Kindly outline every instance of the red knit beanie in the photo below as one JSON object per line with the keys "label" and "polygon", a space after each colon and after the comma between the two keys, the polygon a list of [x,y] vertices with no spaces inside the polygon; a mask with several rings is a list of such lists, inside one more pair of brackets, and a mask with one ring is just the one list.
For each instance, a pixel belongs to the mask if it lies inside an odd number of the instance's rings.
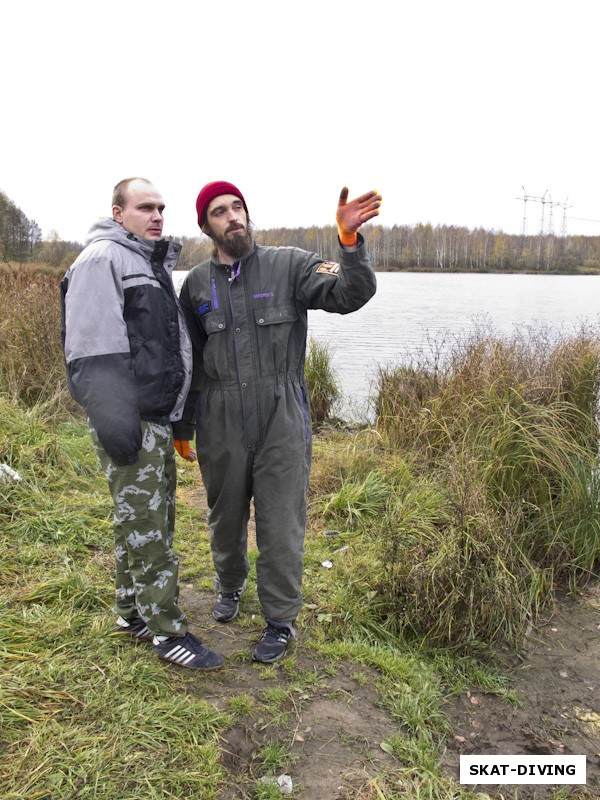
{"label": "red knit beanie", "polygon": [[247,215],[249,216],[248,209],[244,198],[242,194],[233,184],[223,181],[217,181],[206,184],[201,190],[197,198],[196,205],[198,221],[199,226],[202,227],[206,219],[206,215],[208,207],[212,200],[220,195],[232,194],[239,198],[242,202]]}

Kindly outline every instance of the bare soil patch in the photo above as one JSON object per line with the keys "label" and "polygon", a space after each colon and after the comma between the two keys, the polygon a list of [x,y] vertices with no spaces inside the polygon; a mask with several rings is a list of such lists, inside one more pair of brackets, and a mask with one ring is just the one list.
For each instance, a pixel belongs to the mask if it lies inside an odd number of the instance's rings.
{"label": "bare soil patch", "polygon": [[[341,664],[334,674],[322,664],[316,662],[301,637],[292,646],[296,670],[287,672],[283,661],[267,669],[251,661],[251,653],[264,626],[257,609],[245,609],[237,620],[250,613],[251,625],[237,621],[226,625],[213,622],[210,610],[215,596],[199,594],[190,586],[182,588],[181,599],[194,629],[198,630],[206,644],[228,658],[227,666],[215,673],[207,674],[196,688],[206,700],[221,709],[227,708],[231,696],[244,694],[259,698],[274,687],[291,688],[291,700],[280,707],[281,723],[259,718],[249,718],[245,724],[228,730],[222,738],[222,759],[231,776],[231,782],[219,800],[235,800],[251,796],[250,785],[262,775],[257,761],[260,750],[271,741],[286,744],[292,754],[294,764],[289,770],[294,786],[293,796],[307,800],[343,800],[355,798],[371,777],[394,767],[394,761],[379,745],[398,728],[378,705],[378,698],[370,688],[377,678],[374,672],[370,681],[367,669],[353,664]],[[294,671],[309,677],[298,680]]]}
{"label": "bare soil patch", "polygon": [[[508,705],[495,696],[474,692],[466,693],[448,707],[448,713],[454,733],[449,741],[444,766],[458,777],[459,754],[496,754],[587,755],[587,796],[600,798],[600,584],[596,584],[574,597],[558,597],[552,618],[532,630],[523,652],[510,671],[510,682],[519,700],[519,707]],[[538,786],[518,786],[518,800],[540,800],[551,797],[558,787]],[[497,787],[488,786],[481,789],[493,795],[512,796],[516,787]],[[582,787],[570,787],[571,796],[585,796],[581,791]]]}
{"label": "bare soil patch", "polygon": [[[566,787],[570,797],[600,797],[600,586],[574,597],[559,598],[553,618],[531,631],[525,650],[510,669],[510,682],[520,703],[518,707],[474,689],[449,702],[446,712],[452,727],[442,768],[458,780],[459,754],[586,754],[588,787]],[[380,706],[377,694],[370,687],[376,683],[375,673],[370,681],[365,669],[349,663],[339,665],[334,674],[315,660],[301,638],[294,646],[295,668],[313,676],[307,693],[292,694],[292,700],[281,709],[281,724],[254,717],[227,731],[222,738],[222,759],[232,778],[221,800],[238,800],[249,797],[251,784],[259,777],[258,753],[269,741],[287,744],[295,760],[289,771],[294,785],[293,796],[307,800],[347,800],[372,796],[365,793],[371,780],[398,765],[380,746],[389,736],[401,734],[401,729]],[[269,688],[301,685],[281,662],[267,672],[249,658],[263,625],[257,609],[245,608],[238,620],[226,626],[212,621],[211,608],[214,596],[187,586],[182,589],[182,601],[189,613],[192,626],[199,631],[207,645],[227,656],[229,665],[193,684],[206,700],[220,708],[226,708],[231,697],[243,693],[259,699]],[[490,796],[525,800],[548,800],[559,786],[480,786]]]}
{"label": "bare soil patch", "polygon": [[[386,714],[374,689],[378,676],[352,663],[338,664],[333,674],[328,665],[316,662],[302,635],[293,646],[295,669],[311,675],[307,692],[295,691],[302,683],[285,665],[286,659],[267,670],[251,661],[251,653],[264,625],[251,591],[244,596],[239,618],[228,626],[214,622],[211,613],[214,594],[182,586],[181,600],[189,615],[191,624],[208,646],[227,657],[227,667],[186,683],[186,691],[196,691],[218,708],[226,709],[231,698],[243,693],[257,699],[257,707],[269,688],[292,688],[291,700],[280,709],[281,721],[251,716],[222,736],[222,760],[232,778],[219,800],[239,800],[253,796],[252,784],[260,777],[259,751],[271,741],[287,745],[294,759],[289,771],[293,782],[293,796],[305,800],[371,800],[375,795],[372,782],[380,774],[397,769],[398,763],[379,746],[389,737],[402,734],[401,726]],[[519,705],[508,704],[495,695],[479,692],[474,688],[449,701],[446,710],[452,728],[441,767],[457,780],[460,754],[524,754],[557,755],[584,754],[587,758],[587,786],[561,787],[557,785],[481,786],[478,790],[503,800],[548,800],[562,787],[570,798],[600,798],[600,582],[575,596],[558,596],[552,616],[532,629],[521,654],[512,658],[507,673]],[[185,492],[186,500],[202,511],[203,491],[196,488]]]}

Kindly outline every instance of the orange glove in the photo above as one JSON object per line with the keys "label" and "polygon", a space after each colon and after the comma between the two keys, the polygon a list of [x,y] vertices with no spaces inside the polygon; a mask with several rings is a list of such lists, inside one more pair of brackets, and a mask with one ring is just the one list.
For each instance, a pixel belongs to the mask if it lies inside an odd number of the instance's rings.
{"label": "orange glove", "polygon": [[186,460],[190,462],[196,461],[197,457],[195,452],[190,446],[189,441],[185,440],[174,440],[174,446],[179,455]]}
{"label": "orange glove", "polygon": [[339,239],[342,245],[349,246],[357,245],[357,232],[363,223],[378,215],[382,197],[375,191],[368,192],[348,203],[348,188],[344,187],[341,192],[336,215]]}

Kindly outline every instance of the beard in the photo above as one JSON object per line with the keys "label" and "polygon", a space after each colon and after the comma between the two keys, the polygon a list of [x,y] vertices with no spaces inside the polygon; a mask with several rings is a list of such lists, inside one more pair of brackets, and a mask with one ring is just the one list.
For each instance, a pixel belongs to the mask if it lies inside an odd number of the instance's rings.
{"label": "beard", "polygon": [[212,238],[214,243],[222,252],[235,259],[240,259],[249,251],[252,245],[251,224],[249,221],[247,228],[238,228],[230,231],[226,231],[224,235],[220,236],[215,234],[209,226],[208,234]]}

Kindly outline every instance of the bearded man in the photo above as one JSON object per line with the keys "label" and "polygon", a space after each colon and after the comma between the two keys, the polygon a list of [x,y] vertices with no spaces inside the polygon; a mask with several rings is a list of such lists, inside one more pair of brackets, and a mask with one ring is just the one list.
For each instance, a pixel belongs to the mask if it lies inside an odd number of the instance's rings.
{"label": "bearded man", "polygon": [[204,185],[195,202],[199,227],[214,241],[213,257],[190,270],[179,295],[193,345],[193,380],[182,420],[174,424],[175,445],[182,456],[194,461],[196,454],[189,444],[195,429],[197,455],[208,500],[212,555],[220,591],[212,610],[215,620],[225,623],[235,620],[248,574],[247,533],[251,499],[254,503],[258,557],[256,563],[257,593],[266,625],[252,656],[257,662],[272,663],[284,656],[289,641],[296,638],[294,623],[302,605],[302,578],[307,496],[311,458],[310,400],[304,374],[308,308],[344,314],[360,309],[376,292],[376,280],[359,227],[380,213],[381,196],[373,190],[349,202],[347,187],[341,191],[336,217],[339,234],[339,262],[327,262],[318,255],[297,248],[259,246],[254,242],[247,204],[240,190],[230,182],[218,181]]}

